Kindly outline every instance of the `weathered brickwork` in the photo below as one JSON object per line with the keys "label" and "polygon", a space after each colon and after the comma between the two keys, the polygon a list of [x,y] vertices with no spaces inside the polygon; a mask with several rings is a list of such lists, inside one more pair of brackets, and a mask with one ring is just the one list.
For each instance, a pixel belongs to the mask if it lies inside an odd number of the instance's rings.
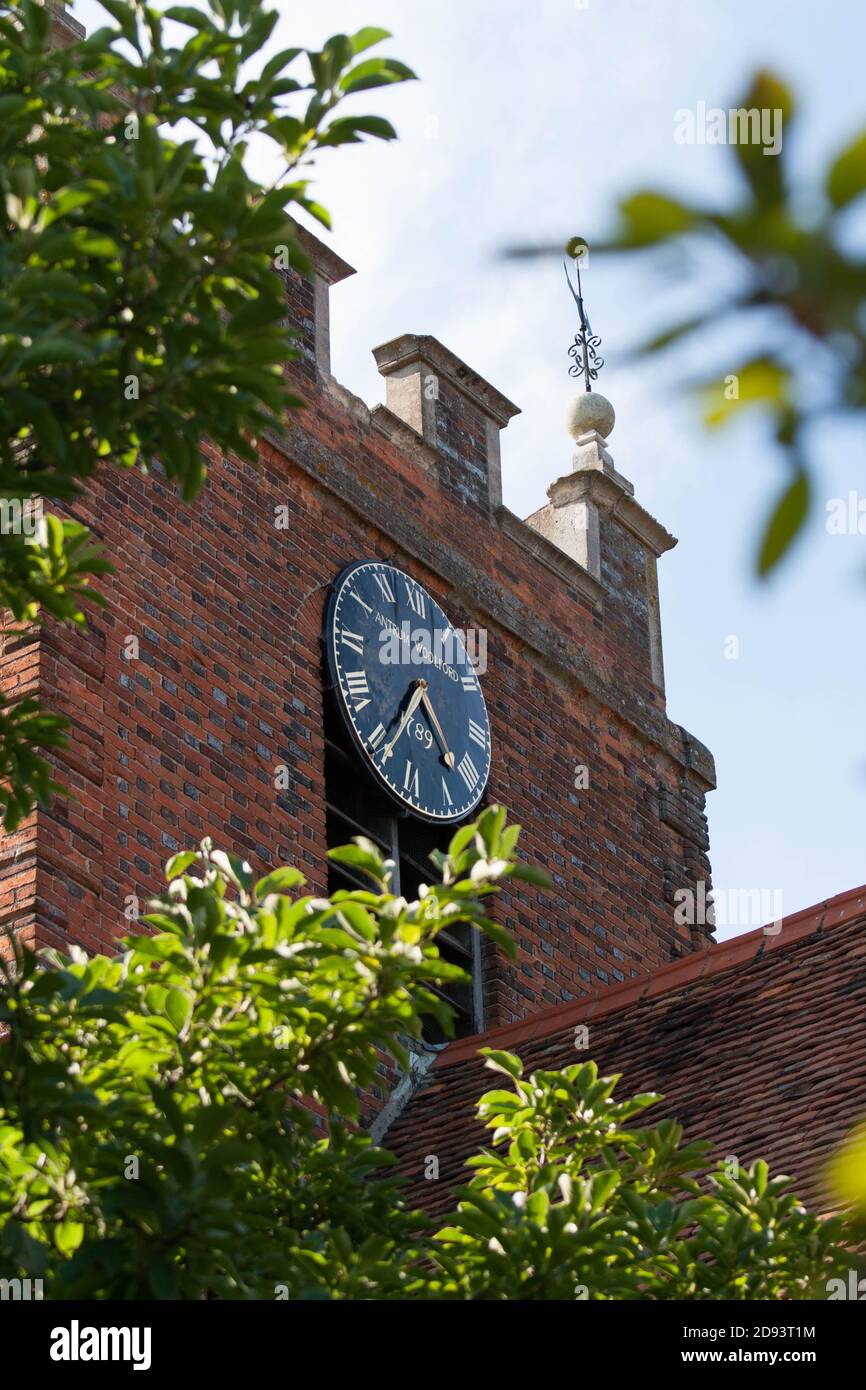
{"label": "weathered brickwork", "polygon": [[[36,879],[37,817],[34,813],[13,833],[0,833],[0,934],[0,956],[8,953],[9,932],[13,932],[28,945],[34,945],[36,936]],[[33,640],[33,635],[11,620],[11,615],[0,615],[0,689],[7,700],[16,702],[37,696],[40,685],[40,643]]]}
{"label": "weathered brickwork", "polygon": [[[320,628],[328,585],[355,558],[386,558],[418,577],[459,626],[486,630],[488,670],[482,681],[494,740],[489,794],[523,825],[526,856],[550,868],[553,892],[522,889],[502,894],[497,911],[518,942],[516,963],[484,950],[484,1024],[495,1026],[657,967],[702,942],[709,931],[674,924],[673,891],[710,878],[703,804],[714,774],[704,747],[665,717],[663,692],[653,662],[645,545],[609,515],[601,534],[601,576],[594,577],[500,505],[495,477],[499,428],[513,408],[442,349],[430,434],[383,405],[371,411],[327,376],[326,288],[349,270],[323,250],[315,285],[287,271],[288,311],[305,325],[306,356],[290,370],[309,407],[287,419],[284,433],[260,440],[258,467],[208,454],[210,478],[198,502],[185,507],[162,477],[105,469],[74,511],[104,542],[117,568],[103,586],[109,605],[94,612],[87,636],[47,631],[26,653],[6,650],[4,676],[10,690],[33,685],[72,721],[72,743],[57,767],[70,792],[2,845],[3,911],[50,945],[75,940],[94,950],[109,948],[160,885],[166,856],[209,835],[245,854],[258,871],[278,862],[298,863],[317,892],[326,885]],[[414,368],[402,369],[394,401],[411,397]],[[288,786],[274,785],[279,767],[288,768]]]}

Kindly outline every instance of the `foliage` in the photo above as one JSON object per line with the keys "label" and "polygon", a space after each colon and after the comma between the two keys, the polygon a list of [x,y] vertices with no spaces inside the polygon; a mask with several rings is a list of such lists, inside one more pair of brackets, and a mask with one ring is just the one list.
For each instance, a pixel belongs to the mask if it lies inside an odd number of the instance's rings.
{"label": "foliage", "polygon": [[439,1233],[433,1289],[448,1297],[498,1299],[741,1300],[826,1297],[827,1280],[841,1268],[840,1225],[808,1214],[781,1176],[771,1179],[763,1160],[731,1176],[724,1164],[705,1172],[709,1142],[682,1143],[682,1126],[668,1119],[646,1128],[633,1127],[638,1115],[661,1098],[649,1092],[618,1103],[612,1096],[618,1077],[601,1078],[593,1061],[574,1065],[557,1072],[538,1070],[525,1079],[517,1056],[484,1048],[488,1067],[509,1077],[513,1088],[490,1091],[479,1102],[479,1116],[492,1131],[497,1148],[469,1160],[476,1172],[450,1225]]}
{"label": "foliage", "polygon": [[495,806],[458,832],[438,862],[442,878],[409,903],[388,891],[392,866],[363,838],[332,854],[372,880],[370,891],[337,892],[331,899],[292,895],[303,883],[297,869],[281,867],[254,884],[248,864],[205,844],[168,862],[169,890],[146,919],[154,934],[128,937],[118,957],[34,953],[17,946],[0,984],[0,1026],[9,1030],[0,1050],[0,1268],[6,1277],[43,1277],[48,1298],[497,1299],[803,1297],[819,1290],[833,1268],[836,1224],[811,1218],[761,1162],[735,1179],[717,1171],[707,1192],[696,1182],[706,1145],[681,1145],[681,1129],[671,1120],[640,1131],[632,1123],[655,1096],[613,1101],[614,1078],[600,1080],[592,1063],[522,1078],[516,1057],[488,1051],[488,1064],[511,1077],[514,1089],[489,1092],[479,1104],[497,1148],[474,1159],[475,1176],[447,1227],[435,1237],[428,1222],[406,1208],[383,1153],[357,1128],[359,1092],[376,1083],[383,1053],[405,1064],[407,1044],[430,1013],[447,1029],[450,1013],[436,987],[465,976],[437,956],[436,936],[447,925],[467,921],[508,949],[508,939],[487,915],[486,902],[504,878],[543,883],[545,876],[516,858],[518,831]]}
{"label": "foliage", "polygon": [[[392,139],[393,127],[380,117],[334,114],[354,94],[412,77],[408,67],[392,59],[367,55],[388,33],[371,27],[331,38],[319,52],[290,47],[262,61],[278,15],[255,0],[211,0],[201,8],[173,7],[161,12],[139,0],[104,0],[111,23],[67,48],[49,48],[50,10],[35,0],[0,4],[0,421],[0,503],[3,507],[0,602],[25,629],[45,614],[81,627],[95,577],[109,568],[81,525],[39,514],[41,498],[69,502],[102,462],[146,469],[155,457],[188,500],[203,484],[202,437],[249,460],[256,458],[256,434],[301,402],[287,387],[282,368],[297,353],[286,318],[282,283],[273,265],[308,269],[289,210],[293,205],[329,223],[310,191],[309,164],[318,151],[368,138]],[[8,830],[51,789],[48,765],[37,750],[56,744],[57,719],[0,705],[0,801]],[[246,168],[251,144],[278,156],[280,173],[268,188]],[[32,526],[22,525],[22,506],[30,506]]]}
{"label": "foliage", "polygon": [[[817,188],[794,188],[789,169],[789,144],[797,113],[793,94],[774,73],[758,72],[736,110],[781,113],[783,137],[779,153],[767,153],[760,143],[744,141],[728,145],[741,177],[743,194],[733,207],[701,206],[656,189],[638,190],[621,201],[617,228],[611,238],[591,241],[592,255],[613,252],[658,259],[675,253],[677,274],[683,279],[698,266],[706,280],[707,256],[689,257],[694,251],[711,253],[722,267],[709,309],[695,317],[682,318],[634,349],[638,357],[651,358],[680,343],[691,348],[710,339],[715,328],[732,320],[752,343],[761,343],[696,386],[710,428],[726,423],[753,405],[766,411],[788,464],[787,478],[766,519],[756,559],[757,574],[767,576],[781,560],[806,523],[815,489],[808,429],[814,422],[836,413],[866,420],[866,267],[861,240],[851,236],[850,214],[866,195],[866,131],[861,131],[830,161]],[[514,255],[550,254],[547,247],[514,248]],[[736,378],[736,390],[725,389]]]}
{"label": "foliage", "polygon": [[861,1120],[846,1137],[839,1149],[832,1157],[827,1173],[828,1187],[835,1197],[839,1208],[849,1213],[850,1241],[856,1247],[850,1263],[866,1276],[866,1120]]}
{"label": "foliage", "polygon": [[[387,891],[392,865],[365,839],[331,853],[371,879],[371,891],[337,892],[331,900],[291,894],[304,880],[294,868],[279,868],[256,883],[243,860],[210,847],[177,855],[167,864],[168,892],[145,920],[155,933],[127,938],[120,956],[40,955],[18,947],[0,986],[0,1025],[10,1028],[0,1053],[0,1271],[46,1278],[49,1297],[270,1297],[284,1284],[294,1297],[384,1295],[407,1279],[413,1256],[394,1261],[395,1248],[411,1252],[408,1214],[401,1214],[391,1182],[364,1180],[388,1161],[356,1127],[359,1092],[375,1083],[383,1050],[406,1064],[405,1040],[418,1037],[426,1014],[448,1027],[449,1011],[435,987],[465,974],[437,956],[435,937],[447,925],[468,921],[507,947],[505,933],[486,917],[484,904],[500,879],[536,876],[514,857],[518,828],[504,829],[504,812],[492,807],[474,825],[458,831],[441,863],[442,879],[410,904]],[[316,1122],[322,1109],[331,1116],[327,1138]]]}

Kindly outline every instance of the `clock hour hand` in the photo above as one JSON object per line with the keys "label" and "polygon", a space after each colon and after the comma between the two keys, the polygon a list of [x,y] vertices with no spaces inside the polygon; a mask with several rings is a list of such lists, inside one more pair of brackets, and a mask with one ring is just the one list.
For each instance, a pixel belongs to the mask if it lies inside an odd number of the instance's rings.
{"label": "clock hour hand", "polygon": [[403,732],[409,720],[414,713],[426,690],[427,682],[422,678],[416,682],[416,687],[407,706],[397,730],[392,738],[384,748],[382,754],[382,763],[386,762],[392,754],[393,747]]}
{"label": "clock hour hand", "polygon": [[425,688],[421,694],[421,700],[439,738],[443,751],[444,762],[449,769],[453,770],[455,762],[454,754],[449,749],[445,737],[426,690]]}

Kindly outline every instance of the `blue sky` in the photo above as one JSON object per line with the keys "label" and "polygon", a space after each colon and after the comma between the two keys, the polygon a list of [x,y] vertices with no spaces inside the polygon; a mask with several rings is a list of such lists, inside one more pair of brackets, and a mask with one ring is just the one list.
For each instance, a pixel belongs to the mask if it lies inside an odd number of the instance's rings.
{"label": "blue sky", "polygon": [[[416,0],[280,0],[279,45],[317,46],[330,34],[374,22],[394,31],[388,50],[413,66],[423,80],[404,89],[362,94],[357,107],[387,115],[399,129],[400,143],[332,151],[319,162],[316,191],[334,215],[333,245],[359,272],[332,293],[332,350],[335,375],[371,405],[385,396],[369,349],[405,331],[434,334],[523,408],[502,437],[505,503],[522,516],[543,504],[546,485],[569,469],[570,446],[561,418],[574,388],[566,373],[575,315],[556,259],[506,264],[499,253],[509,243],[598,237],[611,227],[616,198],[641,186],[658,186],[694,199],[734,198],[738,187],[732,154],[723,146],[685,146],[674,142],[674,113],[681,108],[737,105],[755,68],[770,65],[795,87],[800,117],[785,129],[785,154],[804,189],[835,151],[866,125],[866,8],[857,0],[816,7],[805,0],[729,0],[722,6],[699,0],[441,0],[436,6]],[[828,422],[813,442],[819,501],[805,542],[767,587],[751,579],[758,524],[784,477],[784,464],[759,418],[709,436],[678,385],[705,360],[694,354],[669,365],[626,366],[625,350],[687,303],[700,307],[712,290],[690,294],[642,266],[594,258],[583,285],[607,363],[598,385],[615,405],[618,419],[609,444],[618,468],[633,481],[638,499],[681,540],[659,564],[669,714],[708,744],[716,758],[719,786],[708,800],[714,878],[718,887],[781,890],[785,914],[866,881],[866,726],[863,695],[866,660],[866,537],[826,535],[823,524],[824,499],[865,491],[863,426]],[[704,361],[735,366],[749,343],[736,335]],[[73,11],[91,27],[98,7],[80,0]],[[726,638],[739,638],[740,658],[725,659]],[[853,218],[851,234],[866,245],[863,220]]]}

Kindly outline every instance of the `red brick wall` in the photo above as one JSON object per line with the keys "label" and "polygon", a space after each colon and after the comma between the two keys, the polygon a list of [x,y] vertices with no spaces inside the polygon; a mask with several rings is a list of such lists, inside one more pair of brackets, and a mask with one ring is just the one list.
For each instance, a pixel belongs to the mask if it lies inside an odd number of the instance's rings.
{"label": "red brick wall", "polygon": [[[14,834],[0,833],[0,956],[7,955],[9,950],[8,933],[15,932],[29,946],[35,942],[37,816],[35,812],[24,821]],[[11,615],[0,615],[0,689],[6,699],[12,702],[36,696],[39,690],[40,662],[40,643],[32,640],[32,636],[11,620]]]}
{"label": "red brick wall", "polygon": [[[652,679],[641,549],[628,534],[605,536],[604,578],[613,589],[599,601],[580,582],[574,566],[484,498],[483,420],[455,391],[442,387],[436,428],[443,441],[476,441],[471,489],[454,487],[455,459],[431,449],[383,407],[374,411],[316,376],[311,323],[315,297],[289,276],[292,311],[306,318],[308,353],[295,375],[311,405],[288,421],[283,438],[261,440],[259,468],[209,454],[210,479],[197,503],[184,507],[156,470],[148,477],[107,468],[73,512],[103,539],[117,569],[103,584],[109,607],[94,614],[87,637],[47,630],[35,655],[6,657],[10,682],[38,659],[41,694],[72,719],[72,743],[59,768],[72,796],[57,800],[17,842],[3,841],[4,910],[37,922],[40,942],[105,949],[130,925],[124,915],[159,889],[166,856],[206,835],[245,854],[257,870],[282,861],[299,864],[317,891],[325,884],[322,700],[319,636],[328,584],[352,558],[388,557],[427,586],[458,625],[488,630],[488,671],[482,682],[493,732],[490,791],[524,827],[523,849],[554,874],[553,892],[504,892],[497,910],[519,944],[515,965],[485,951],[485,1023],[491,1026],[578,995],[592,984],[642,973],[693,947],[706,932],[673,925],[673,891],[709,874],[703,800],[713,772],[706,750],[665,717],[663,695]],[[291,769],[288,789],[274,789],[279,764]],[[575,768],[589,768],[589,789],[575,789]],[[129,636],[140,643],[137,660],[123,655]],[[289,510],[290,529],[274,525],[279,507]]]}

